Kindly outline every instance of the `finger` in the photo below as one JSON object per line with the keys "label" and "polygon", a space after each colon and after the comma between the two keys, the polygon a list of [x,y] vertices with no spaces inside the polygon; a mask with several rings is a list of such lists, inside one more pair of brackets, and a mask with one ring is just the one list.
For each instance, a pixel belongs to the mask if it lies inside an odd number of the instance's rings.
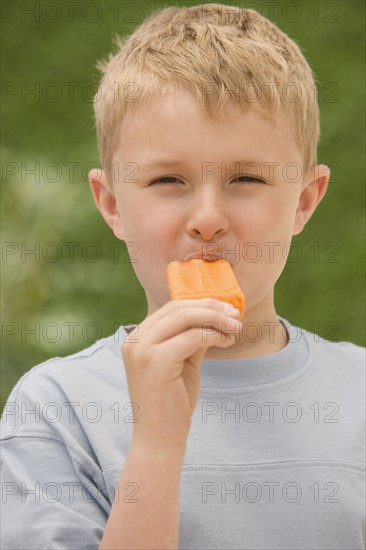
{"label": "finger", "polygon": [[200,298],[202,299],[182,300],[171,300],[165,304],[155,312],[145,319],[141,324],[147,329],[149,329],[162,319],[178,310],[181,310],[197,306],[208,309],[214,309],[218,311],[223,310],[227,307],[232,307],[231,304],[212,298]]}
{"label": "finger", "polygon": [[[175,336],[159,345],[159,351],[156,356],[157,364],[165,365],[169,365],[169,371],[173,377],[180,373],[182,366],[182,362],[190,358],[193,360],[201,359],[204,355],[207,348],[214,346],[225,348],[231,346],[235,340],[233,335],[224,334],[219,331],[213,331],[209,334],[204,334],[202,329],[194,327],[186,331]],[[174,366],[179,368],[179,373],[175,371]],[[196,362],[199,366],[200,361]]]}
{"label": "finger", "polygon": [[192,328],[200,328],[203,334],[209,334],[216,330],[222,333],[237,333],[241,328],[241,324],[239,320],[220,311],[210,309],[196,308],[191,308],[180,311],[178,316],[171,316],[162,320],[159,324],[158,329],[158,333],[148,335],[153,338],[152,344],[158,344],[166,341],[175,336]]}

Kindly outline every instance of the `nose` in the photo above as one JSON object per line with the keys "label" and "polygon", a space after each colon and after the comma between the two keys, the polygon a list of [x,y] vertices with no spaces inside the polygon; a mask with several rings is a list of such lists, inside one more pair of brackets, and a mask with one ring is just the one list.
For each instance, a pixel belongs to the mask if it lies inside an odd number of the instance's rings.
{"label": "nose", "polygon": [[215,236],[219,236],[223,234],[228,230],[229,224],[227,215],[225,213],[225,206],[223,197],[216,191],[212,188],[201,190],[199,197],[195,196],[193,199],[193,203],[188,216],[187,227],[187,231],[190,235],[195,236],[199,235],[205,240],[210,240]]}

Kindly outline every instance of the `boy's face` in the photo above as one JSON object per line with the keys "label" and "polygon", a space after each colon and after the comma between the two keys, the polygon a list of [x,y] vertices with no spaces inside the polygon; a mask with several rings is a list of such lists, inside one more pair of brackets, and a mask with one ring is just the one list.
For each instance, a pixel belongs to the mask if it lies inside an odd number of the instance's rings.
{"label": "boy's face", "polygon": [[[329,175],[327,167],[320,166],[305,178],[302,172],[302,160],[288,119],[280,118],[274,125],[252,110],[244,115],[234,103],[228,105],[227,117],[219,124],[201,118],[193,97],[183,90],[165,96],[147,109],[140,107],[133,114],[129,112],[120,125],[118,147],[113,160],[120,172],[113,185],[113,195],[109,193],[105,173],[100,179],[102,187],[90,173],[90,180],[97,206],[117,237],[127,242],[137,277],[146,293],[149,315],[169,301],[166,273],[167,265],[174,260],[185,261],[188,255],[194,253],[212,253],[220,255],[229,261],[246,298],[246,319],[272,320],[274,311],[273,296],[274,286],[285,265],[292,236],[299,233],[325,193]],[[171,163],[170,166],[151,166],[158,161]],[[98,198],[96,190],[99,186],[102,191]]]}

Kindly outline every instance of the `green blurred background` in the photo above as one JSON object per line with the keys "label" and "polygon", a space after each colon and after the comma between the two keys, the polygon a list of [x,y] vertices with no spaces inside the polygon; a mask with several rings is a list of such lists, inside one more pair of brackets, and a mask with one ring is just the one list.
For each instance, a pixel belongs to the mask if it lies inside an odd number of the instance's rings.
{"label": "green blurred background", "polygon": [[[2,276],[2,370],[1,408],[19,377],[37,364],[55,356],[65,356],[89,346],[97,339],[112,334],[119,325],[142,321],[147,311],[145,297],[122,242],[117,240],[95,207],[86,176],[90,166],[99,166],[91,99],[97,88],[99,75],[94,64],[111,50],[113,34],[127,35],[155,9],[170,5],[189,6],[201,3],[197,1],[170,2],[150,1],[106,2],[2,2]],[[298,325],[327,339],[365,345],[364,270],[363,256],[365,235],[364,217],[365,147],[365,5],[363,1],[344,0],[331,2],[316,1],[278,2],[229,2],[225,4],[254,8],[273,21],[301,46],[318,79],[322,134],[318,160],[329,165],[333,172],[327,194],[303,232],[294,238],[290,258],[295,258],[297,250],[301,249],[301,259],[288,263],[276,287],[276,307],[278,314]]]}

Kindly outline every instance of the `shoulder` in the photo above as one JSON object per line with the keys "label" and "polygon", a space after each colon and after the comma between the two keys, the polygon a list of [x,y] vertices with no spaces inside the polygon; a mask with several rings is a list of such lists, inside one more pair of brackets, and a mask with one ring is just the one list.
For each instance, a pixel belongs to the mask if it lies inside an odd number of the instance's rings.
{"label": "shoulder", "polygon": [[27,388],[31,388],[35,385],[40,388],[49,381],[55,382],[59,381],[65,384],[70,380],[75,381],[85,376],[105,379],[116,364],[120,363],[118,356],[113,353],[110,344],[112,337],[99,340],[90,346],[77,352],[61,357],[54,357],[47,360],[34,366],[20,378],[14,389],[18,392]]}
{"label": "shoulder", "polygon": [[294,349],[298,350],[302,343],[306,344],[307,351],[316,356],[338,362],[346,362],[357,367],[365,367],[366,348],[348,341],[337,340],[338,326],[334,323],[329,323],[323,326],[328,332],[328,338],[322,337],[316,329],[320,326],[317,324],[312,326],[311,329],[315,328],[315,332],[295,324],[280,316],[282,323],[286,326],[289,336],[289,340],[290,344],[295,344]]}
{"label": "shoulder", "polygon": [[321,337],[317,334],[303,329],[301,329],[302,333],[306,340],[315,364],[324,371],[326,371],[341,378],[352,380],[354,384],[361,383],[365,376],[366,366],[366,348],[348,341],[340,341],[332,340]]}
{"label": "shoulder", "polygon": [[121,327],[118,331],[110,337],[99,340],[90,346],[75,353],[62,357],[55,357],[34,366],[20,378],[12,390],[4,407],[1,419],[1,439],[7,438],[24,433],[31,433],[48,436],[54,436],[58,417],[64,419],[71,417],[71,409],[89,406],[92,415],[91,409],[93,402],[96,409],[103,401],[103,397],[126,386],[122,357],[119,353],[119,348],[126,334]]}
{"label": "shoulder", "polygon": [[365,358],[366,348],[364,347],[348,341],[342,341],[332,340],[321,337],[317,334],[306,331],[307,339],[311,341],[313,346],[318,352],[331,357],[340,361],[352,361],[352,364],[360,366],[365,366]]}

